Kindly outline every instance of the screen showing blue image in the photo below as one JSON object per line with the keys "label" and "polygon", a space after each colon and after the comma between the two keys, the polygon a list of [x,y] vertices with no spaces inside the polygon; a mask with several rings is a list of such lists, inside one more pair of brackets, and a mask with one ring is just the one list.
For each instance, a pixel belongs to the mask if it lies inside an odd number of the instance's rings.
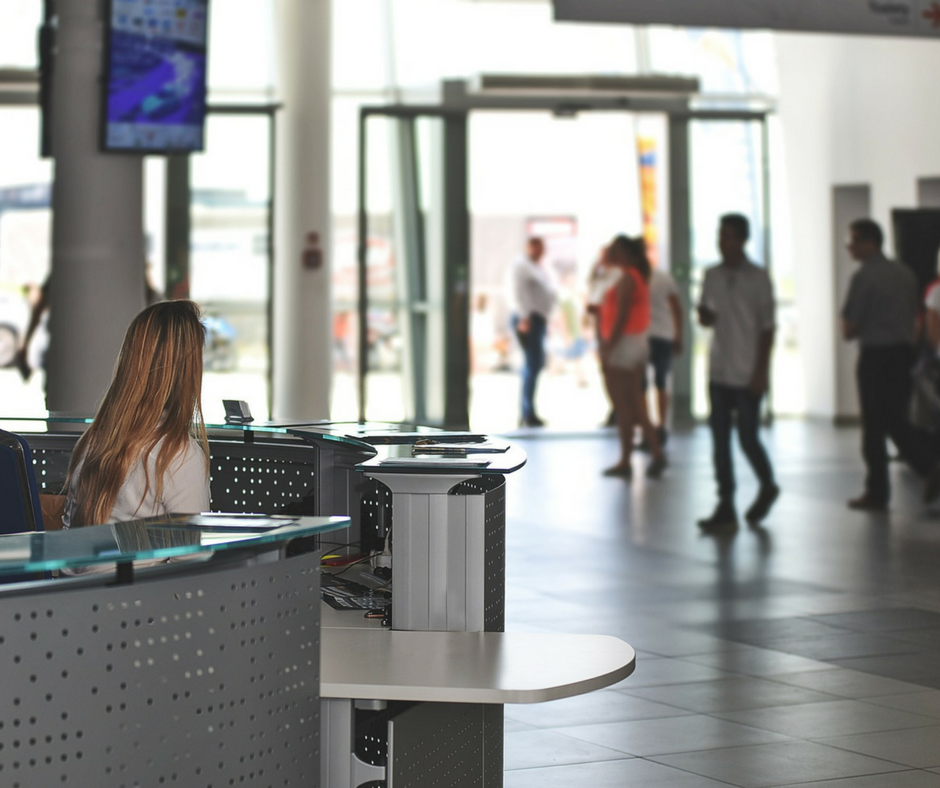
{"label": "screen showing blue image", "polygon": [[108,37],[104,148],[111,151],[181,152],[203,149],[207,62],[206,52],[208,0],[111,0]]}

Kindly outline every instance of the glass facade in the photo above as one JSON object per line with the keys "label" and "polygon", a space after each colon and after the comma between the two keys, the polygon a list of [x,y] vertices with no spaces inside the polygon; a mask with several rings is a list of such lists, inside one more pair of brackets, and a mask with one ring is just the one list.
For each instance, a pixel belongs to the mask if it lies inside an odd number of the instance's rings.
{"label": "glass facade", "polygon": [[[701,107],[742,108],[777,94],[777,79],[770,34],[554,23],[549,3],[441,0],[333,0],[332,133],[334,416],[348,418],[357,412],[355,377],[358,347],[356,250],[359,107],[401,101],[437,103],[443,79],[470,79],[481,73],[548,75],[661,73],[698,76],[702,83]],[[554,268],[570,312],[583,306],[585,279],[601,244],[620,231],[657,237],[657,256],[669,265],[667,138],[663,116],[585,114],[573,119],[517,112],[475,114],[471,117],[469,174],[472,218],[472,337],[475,426],[508,426],[514,406],[518,354],[508,327],[504,270],[519,252],[532,221],[567,227]],[[221,343],[207,364],[211,375],[229,375],[219,386],[230,397],[241,391],[259,415],[269,412],[267,307],[270,296],[271,130],[269,116],[215,115],[208,121],[206,153],[192,157],[190,171],[190,292],[220,324]],[[774,180],[765,181],[764,160],[775,166],[782,157],[773,132],[768,150],[758,124],[702,122],[692,131],[693,291],[702,267],[713,261],[715,225],[719,214],[733,209],[750,215],[754,226],[753,258],[764,263],[766,246],[780,301],[781,325],[774,403],[777,412],[800,413],[803,407],[792,265],[780,240],[763,243],[767,216],[779,219]],[[370,210],[369,277],[373,308],[369,316],[370,400],[383,411],[370,417],[399,418],[409,411],[401,311],[408,298],[399,272],[401,204],[394,163],[399,153],[389,121],[375,120],[370,131],[368,197]],[[269,104],[277,98],[273,0],[228,0],[213,6],[210,24],[210,94],[213,104]],[[590,351],[569,358],[576,339],[590,349],[590,332],[569,315],[558,317],[546,393],[557,383],[558,422],[577,410],[591,411],[580,427],[598,422],[605,406]],[[50,184],[51,166],[37,158],[37,110],[2,108],[0,187]],[[0,13],[0,66],[33,67],[40,3],[8,0]],[[167,273],[165,192],[171,182],[163,159],[146,163],[148,252],[151,279],[161,290]],[[10,209],[0,206],[0,267],[0,281],[22,288],[22,274],[7,273],[25,266],[43,276],[49,253],[31,240],[13,263]],[[419,126],[420,219],[429,222],[437,209],[439,142],[430,123]],[[33,208],[14,219],[23,238],[48,238],[48,210]],[[585,379],[591,392],[583,409],[563,405],[583,392]],[[699,385],[695,411],[704,409]]]}

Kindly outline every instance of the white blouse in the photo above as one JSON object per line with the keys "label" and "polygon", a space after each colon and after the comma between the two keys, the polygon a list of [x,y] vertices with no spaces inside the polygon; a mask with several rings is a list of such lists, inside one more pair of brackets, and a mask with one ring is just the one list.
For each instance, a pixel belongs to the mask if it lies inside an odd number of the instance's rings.
{"label": "white blouse", "polygon": [[[175,513],[196,513],[208,511],[210,503],[209,484],[205,455],[199,443],[192,438],[184,449],[170,462],[165,475],[162,493],[158,500],[156,493],[156,460],[163,441],[158,442],[146,458],[150,481],[150,485],[145,494],[146,480],[143,457],[134,465],[128,474],[119,492],[109,516],[106,522],[120,522]],[[69,529],[77,508],[74,493],[81,470],[81,462],[76,469],[75,477],[68,493],[63,514],[63,527]]]}

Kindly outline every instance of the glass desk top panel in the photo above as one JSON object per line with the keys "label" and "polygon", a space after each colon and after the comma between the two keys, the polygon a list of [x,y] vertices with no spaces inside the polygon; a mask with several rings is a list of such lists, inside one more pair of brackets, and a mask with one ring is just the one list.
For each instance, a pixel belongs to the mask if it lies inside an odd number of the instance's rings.
{"label": "glass desk top panel", "polygon": [[38,532],[0,536],[0,575],[11,576],[109,563],[167,559],[200,553],[257,547],[342,529],[350,524],[349,517],[294,517],[259,515],[208,514],[204,515],[179,515],[50,532]]}

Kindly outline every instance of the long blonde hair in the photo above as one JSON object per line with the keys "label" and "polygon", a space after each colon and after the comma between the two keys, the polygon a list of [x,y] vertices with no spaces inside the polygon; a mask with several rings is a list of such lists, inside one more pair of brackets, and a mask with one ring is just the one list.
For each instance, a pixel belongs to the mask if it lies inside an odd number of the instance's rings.
{"label": "long blonde hair", "polygon": [[76,505],[72,527],[106,522],[129,472],[163,440],[155,462],[155,480],[151,480],[147,462],[143,463],[146,483],[144,498],[154,483],[156,498],[162,497],[165,474],[171,462],[184,450],[192,438],[196,438],[205,453],[208,473],[208,445],[201,407],[201,391],[205,335],[198,306],[190,300],[158,302],[142,311],[129,326],[115,368],[112,381],[92,424],[79,440],[72,454],[66,486],[72,492]]}

